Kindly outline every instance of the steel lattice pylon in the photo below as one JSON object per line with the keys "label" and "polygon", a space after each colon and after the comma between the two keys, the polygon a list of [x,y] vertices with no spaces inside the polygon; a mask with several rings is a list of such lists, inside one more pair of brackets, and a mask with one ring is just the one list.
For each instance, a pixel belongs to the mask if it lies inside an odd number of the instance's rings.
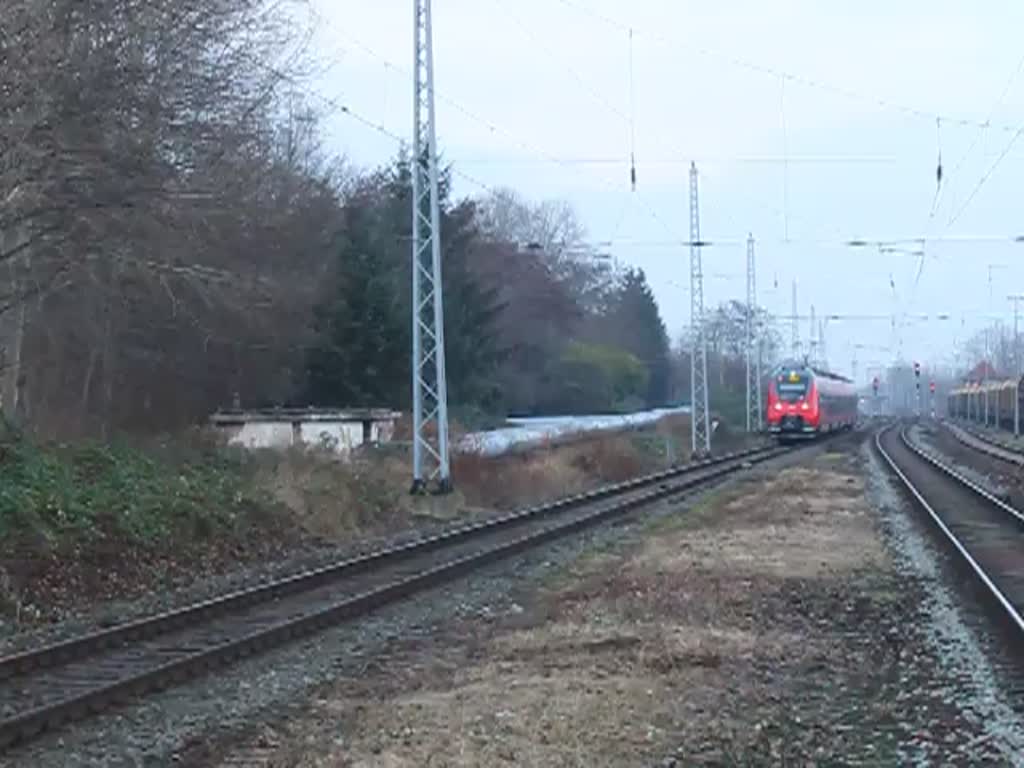
{"label": "steel lattice pylon", "polygon": [[694,456],[710,455],[710,438],[707,381],[707,361],[705,323],[703,301],[703,286],[698,194],[698,176],[695,163],[691,163],[690,174],[690,248],[691,321],[693,340],[693,349],[691,355],[691,449]]}
{"label": "steel lattice pylon", "polygon": [[747,296],[746,341],[746,427],[748,432],[761,432],[763,425],[761,378],[761,332],[757,325],[756,281],[754,239],[749,234],[747,244]]}
{"label": "steel lattice pylon", "polygon": [[415,19],[414,114],[412,172],[412,326],[413,446],[413,492],[422,492],[433,484],[435,490],[444,492],[451,489],[448,437],[448,425],[441,264],[441,242],[434,95],[431,13],[431,0],[413,0]]}
{"label": "steel lattice pylon", "polygon": [[816,334],[817,332],[817,326],[815,314],[815,306],[812,304],[810,308],[809,335],[809,353],[808,360],[809,364],[813,366],[818,364],[818,346]]}
{"label": "steel lattice pylon", "polygon": [[800,359],[800,347],[798,317],[797,284],[795,280],[792,283],[791,306],[791,352],[793,360],[796,361]]}
{"label": "steel lattice pylon", "polygon": [[818,352],[820,364],[825,370],[829,369],[825,332],[826,322],[825,317],[818,320],[818,346],[819,352]]}

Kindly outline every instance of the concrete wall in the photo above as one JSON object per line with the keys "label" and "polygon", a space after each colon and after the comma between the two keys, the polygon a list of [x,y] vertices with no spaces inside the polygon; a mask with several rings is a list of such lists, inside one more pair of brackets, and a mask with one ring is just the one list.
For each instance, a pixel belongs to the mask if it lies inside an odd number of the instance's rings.
{"label": "concrete wall", "polygon": [[273,448],[284,449],[290,447],[293,443],[293,429],[291,424],[283,422],[269,423],[250,422],[244,424],[222,427],[218,428],[229,435],[228,440],[229,444],[240,446],[251,449],[264,448]]}
{"label": "concrete wall", "polygon": [[363,424],[358,422],[308,422],[299,424],[297,444],[325,448],[344,457],[348,457],[354,449],[363,443]]}
{"label": "concrete wall", "polygon": [[392,439],[395,427],[393,419],[332,419],[328,417],[264,419],[252,415],[243,417],[213,418],[213,425],[220,433],[226,435],[229,444],[250,449],[287,449],[293,447],[303,447],[327,449],[343,459],[349,458],[353,450],[366,443],[386,443]]}

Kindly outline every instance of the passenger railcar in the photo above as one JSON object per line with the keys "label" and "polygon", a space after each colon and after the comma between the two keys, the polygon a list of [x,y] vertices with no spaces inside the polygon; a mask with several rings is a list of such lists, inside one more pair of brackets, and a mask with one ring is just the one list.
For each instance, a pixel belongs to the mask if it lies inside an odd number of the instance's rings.
{"label": "passenger railcar", "polygon": [[857,420],[858,399],[855,387],[850,380],[831,372],[815,368],[805,364],[782,365],[773,373],[768,385],[767,420],[769,431],[781,440],[804,437],[810,438],[822,433],[852,428]]}

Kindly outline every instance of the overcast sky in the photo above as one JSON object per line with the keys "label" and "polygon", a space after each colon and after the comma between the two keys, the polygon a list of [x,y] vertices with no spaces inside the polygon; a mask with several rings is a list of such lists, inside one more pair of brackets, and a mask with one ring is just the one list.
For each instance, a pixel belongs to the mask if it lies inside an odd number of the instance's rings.
{"label": "overcast sky", "polygon": [[[1024,293],[1024,245],[1011,243],[1024,230],[1019,183],[1024,176],[1024,137],[1012,144],[1024,122],[1024,4],[1010,0],[974,3],[928,0],[840,2],[728,0],[434,0],[434,35],[439,143],[456,169],[489,187],[509,186],[531,199],[562,198],[574,204],[594,243],[602,243],[619,261],[644,268],[674,339],[689,321],[688,262],[688,169],[691,159],[699,164],[702,238],[723,243],[704,250],[706,305],[744,296],[745,242],[748,231],[757,239],[759,302],[777,314],[790,314],[791,281],[797,279],[800,313],[871,315],[951,313],[951,320],[902,320],[903,357],[952,364],[955,345],[996,314],[1012,323],[1008,293]],[[318,15],[317,46],[328,69],[317,85],[322,94],[401,138],[411,135],[412,1],[402,0],[313,0]],[[338,111],[328,121],[330,147],[364,168],[386,162],[396,153],[397,141]],[[826,335],[831,367],[849,374],[855,344],[892,348],[895,341],[888,320],[829,320]],[[850,239],[888,240],[928,237],[923,272],[915,289],[918,256],[841,245]],[[889,360],[893,353],[875,348],[857,350],[862,378],[869,362]],[[629,190],[630,129],[635,129],[638,190]],[[475,196],[486,190],[459,176],[456,193]],[[629,28],[633,28],[633,88],[630,92]],[[936,167],[941,151],[943,182],[936,195]],[[987,269],[995,263],[990,304]]]}

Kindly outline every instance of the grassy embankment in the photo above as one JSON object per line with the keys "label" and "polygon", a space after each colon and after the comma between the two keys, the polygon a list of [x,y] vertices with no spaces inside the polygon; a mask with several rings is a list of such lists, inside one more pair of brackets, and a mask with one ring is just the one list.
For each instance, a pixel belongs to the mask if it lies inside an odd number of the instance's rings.
{"label": "grassy embankment", "polygon": [[[407,495],[410,470],[407,452],[398,447],[362,452],[352,464],[343,464],[315,452],[245,454],[196,434],[142,445],[130,442],[63,444],[42,444],[9,429],[0,430],[0,614],[21,621],[47,618],[80,601],[127,595],[178,584],[240,564],[262,562],[314,544],[329,544],[388,534],[424,523],[425,517],[453,517],[533,504],[658,469],[687,457],[689,420],[675,415],[648,429],[601,436],[496,459],[457,456],[452,464],[457,493],[422,505]],[[724,431],[715,438],[725,450],[741,439]]]}

